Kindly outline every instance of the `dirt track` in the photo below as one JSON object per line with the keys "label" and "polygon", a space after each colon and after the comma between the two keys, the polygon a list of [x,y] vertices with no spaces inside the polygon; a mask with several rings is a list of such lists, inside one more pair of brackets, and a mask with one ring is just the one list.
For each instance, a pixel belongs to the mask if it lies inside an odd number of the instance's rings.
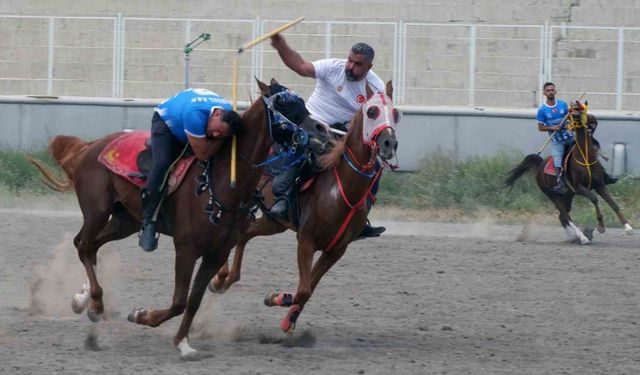
{"label": "dirt track", "polygon": [[289,234],[254,241],[248,246],[243,279],[224,296],[206,295],[190,344],[208,357],[196,362],[183,362],[170,342],[180,320],[176,318],[155,329],[127,323],[126,316],[132,307],[163,308],[169,305],[173,286],[173,254],[170,241],[163,236],[158,250],[148,255],[138,248],[134,237],[103,247],[97,274],[105,289],[109,320],[94,324],[84,315],[73,315],[68,302],[84,281],[84,270],[78,261],[71,241],[82,221],[76,213],[25,212],[0,209],[0,374],[102,373],[117,374],[391,374],[640,374],[640,235],[624,236],[617,229],[597,236],[593,244],[581,247],[563,242],[560,228],[530,228],[526,242],[515,241],[521,226],[494,226],[489,222],[477,224],[389,223],[390,230],[381,239],[355,242],[335,268],[329,272],[301,316],[295,334],[288,338],[276,328],[287,310],[263,306],[263,295],[276,289],[294,291],[297,278],[293,235]]}

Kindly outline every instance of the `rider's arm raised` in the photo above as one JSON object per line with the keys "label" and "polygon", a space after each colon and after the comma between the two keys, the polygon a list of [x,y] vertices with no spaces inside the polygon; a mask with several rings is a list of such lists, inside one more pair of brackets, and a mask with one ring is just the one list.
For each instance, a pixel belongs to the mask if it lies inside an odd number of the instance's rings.
{"label": "rider's arm raised", "polygon": [[285,65],[298,74],[305,77],[315,78],[315,69],[313,64],[305,59],[297,52],[287,45],[285,38],[279,34],[276,34],[271,37],[271,44],[277,51]]}

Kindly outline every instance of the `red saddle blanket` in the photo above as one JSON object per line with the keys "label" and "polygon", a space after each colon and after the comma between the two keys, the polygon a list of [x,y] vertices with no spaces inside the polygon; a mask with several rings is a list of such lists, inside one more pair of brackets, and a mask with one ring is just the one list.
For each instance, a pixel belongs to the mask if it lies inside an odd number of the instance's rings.
{"label": "red saddle blanket", "polygon": [[[546,161],[545,164],[544,173],[548,175],[555,176],[556,176],[555,168],[554,167],[553,160],[552,156],[549,156]],[[564,170],[567,170],[567,166],[569,158],[574,149],[575,145],[570,148],[568,152],[565,153],[563,163]]]}
{"label": "red saddle blanket", "polygon": [[[150,132],[146,131],[133,131],[135,132],[126,133],[116,138],[107,145],[99,155],[98,160],[112,172],[126,179],[137,186],[142,187],[145,185],[146,181],[138,167],[137,162],[137,157],[146,147],[146,141],[150,136]],[[168,181],[168,195],[176,190],[184,178],[189,168],[195,159],[195,155],[191,157],[181,159],[176,163]]]}
{"label": "red saddle blanket", "polygon": [[550,156],[549,156],[546,161],[545,164],[544,173],[548,175],[555,176],[556,174],[554,167],[553,160],[554,159]]}

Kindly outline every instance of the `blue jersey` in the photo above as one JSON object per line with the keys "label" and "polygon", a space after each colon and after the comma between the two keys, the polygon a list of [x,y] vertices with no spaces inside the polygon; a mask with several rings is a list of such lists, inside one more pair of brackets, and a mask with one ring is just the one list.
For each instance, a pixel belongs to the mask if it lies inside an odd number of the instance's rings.
{"label": "blue jersey", "polygon": [[[555,106],[549,106],[545,103],[542,104],[538,110],[537,115],[537,121],[547,126],[554,126],[560,124],[565,118],[568,112],[568,107],[567,103],[557,98]],[[573,132],[570,131],[563,127],[560,131],[556,132],[552,139],[559,141],[572,140],[574,136]],[[553,131],[549,131],[549,135],[553,133]]]}
{"label": "blue jersey", "polygon": [[220,108],[226,111],[232,109],[231,104],[219,95],[211,91],[203,89],[187,89],[178,93],[172,97],[162,102],[156,109],[158,113],[168,126],[173,135],[183,143],[188,143],[187,134],[199,138],[206,137],[206,129],[209,118],[214,108]]}

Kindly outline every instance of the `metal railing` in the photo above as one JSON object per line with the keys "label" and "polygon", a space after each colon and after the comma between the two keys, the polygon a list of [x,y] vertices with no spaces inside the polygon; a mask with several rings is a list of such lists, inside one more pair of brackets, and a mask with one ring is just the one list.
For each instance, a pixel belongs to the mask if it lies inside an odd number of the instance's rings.
{"label": "metal railing", "polygon": [[[396,103],[408,105],[455,105],[485,107],[535,107],[543,99],[540,88],[547,79],[555,82],[562,97],[569,99],[587,91],[587,97],[598,109],[640,110],[640,28],[592,27],[557,25],[527,25],[447,24],[395,22],[304,21],[285,34],[291,46],[309,60],[334,57],[344,58],[353,42],[364,41],[375,47],[374,71],[384,80],[393,79]],[[187,78],[191,86],[211,89],[225,96],[231,96],[232,60],[239,46],[284,22],[259,18],[242,20],[174,19],[126,17],[57,17],[4,15],[0,20],[0,94],[134,98],[164,98],[182,89]],[[241,57],[239,73],[240,100],[248,100],[256,93],[255,76],[268,81],[272,76],[307,97],[314,88],[313,80],[300,77],[286,68],[272,48],[263,43]],[[186,62],[183,52],[185,44],[201,33],[210,33],[212,38],[198,47]]]}

